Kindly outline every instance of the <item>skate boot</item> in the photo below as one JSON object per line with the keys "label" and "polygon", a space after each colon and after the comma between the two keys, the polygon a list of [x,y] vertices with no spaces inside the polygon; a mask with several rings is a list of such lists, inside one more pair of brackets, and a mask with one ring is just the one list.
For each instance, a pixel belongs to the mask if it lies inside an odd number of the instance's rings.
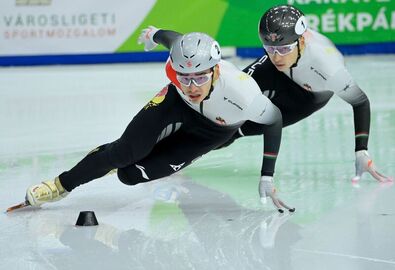
{"label": "skate boot", "polygon": [[67,196],[69,192],[66,191],[61,184],[57,176],[54,180],[46,181],[36,185],[34,185],[28,188],[26,194],[26,200],[30,205],[35,206],[39,206],[45,203],[50,202],[54,202],[59,200]]}

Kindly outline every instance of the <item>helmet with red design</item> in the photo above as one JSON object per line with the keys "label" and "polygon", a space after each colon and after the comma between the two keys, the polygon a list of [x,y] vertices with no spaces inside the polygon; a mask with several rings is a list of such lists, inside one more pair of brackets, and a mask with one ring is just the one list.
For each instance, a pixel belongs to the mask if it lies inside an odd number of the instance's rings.
{"label": "helmet with red design", "polygon": [[213,67],[221,61],[221,50],[218,42],[205,33],[193,32],[184,35],[174,43],[170,51],[170,62],[172,67],[176,72],[183,73],[197,73]]}

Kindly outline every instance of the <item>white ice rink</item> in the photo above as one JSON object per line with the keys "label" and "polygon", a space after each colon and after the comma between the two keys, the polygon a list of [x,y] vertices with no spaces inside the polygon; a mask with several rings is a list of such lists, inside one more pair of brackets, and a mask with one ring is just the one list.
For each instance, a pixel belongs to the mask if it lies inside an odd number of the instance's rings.
{"label": "white ice rink", "polygon": [[[280,198],[297,209],[293,215],[276,213],[271,203],[261,206],[257,192],[261,159],[262,137],[242,138],[228,148],[211,152],[178,174],[171,177],[132,187],[121,184],[113,174],[78,188],[62,201],[44,206],[36,210],[26,210],[8,214],[0,213],[0,269],[24,270],[73,269],[193,269],[350,270],[395,269],[395,186],[379,184],[366,174],[357,186],[353,186],[350,180],[354,172],[354,133],[351,107],[335,96],[328,105],[308,119],[285,129],[275,178]],[[53,177],[70,168],[92,149],[99,145],[117,139],[132,118],[167,82],[162,64],[140,64],[0,68],[0,209],[4,210],[14,204],[23,201],[27,186]],[[372,117],[369,152],[384,174],[395,175],[395,89],[394,83],[395,55],[347,57],[347,65],[362,89],[367,93],[371,103]],[[79,211],[94,210],[100,226],[94,227],[74,227]],[[231,60],[242,68],[253,60]]]}

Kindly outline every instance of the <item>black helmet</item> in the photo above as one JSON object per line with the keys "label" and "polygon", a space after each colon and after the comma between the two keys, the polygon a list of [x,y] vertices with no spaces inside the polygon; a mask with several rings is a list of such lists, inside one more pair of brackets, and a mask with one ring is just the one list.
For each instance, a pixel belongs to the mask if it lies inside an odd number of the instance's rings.
{"label": "black helmet", "polygon": [[268,11],[267,10],[261,18],[259,24],[259,35],[261,40],[264,45],[278,46],[290,44],[296,41],[305,31],[307,27],[306,19],[303,13],[295,7],[287,5],[281,5],[270,8]]}

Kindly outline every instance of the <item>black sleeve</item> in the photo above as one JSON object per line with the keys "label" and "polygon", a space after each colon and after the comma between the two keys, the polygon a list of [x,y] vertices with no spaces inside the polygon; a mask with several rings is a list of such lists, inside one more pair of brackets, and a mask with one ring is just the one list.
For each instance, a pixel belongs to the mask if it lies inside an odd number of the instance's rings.
{"label": "black sleeve", "polygon": [[[276,161],[280,147],[281,140],[282,134],[282,121],[278,121],[270,125],[259,124],[248,120],[248,125],[252,127],[254,131],[254,135],[258,135],[263,134],[264,144],[263,154],[263,158],[261,170],[261,176],[273,176],[274,174]],[[238,129],[240,130],[233,138],[229,143],[223,145],[222,147],[228,146],[230,144],[237,138],[244,136],[248,136],[252,134],[244,134],[243,129]],[[243,133],[242,136],[239,132]]]}
{"label": "black sleeve", "polygon": [[153,39],[155,42],[164,46],[168,49],[170,49],[172,45],[172,43],[180,37],[182,36],[182,34],[174,31],[168,30],[158,30],[155,34],[153,38]]}
{"label": "black sleeve", "polygon": [[278,112],[279,116],[277,120],[273,124],[269,125],[262,125],[262,128],[264,140],[264,149],[262,166],[261,171],[261,176],[273,176],[275,170],[275,166],[278,153],[280,148],[282,132],[282,121],[280,109],[276,108]]}
{"label": "black sleeve", "polygon": [[357,84],[353,83],[354,84],[349,85],[342,91],[336,93],[337,95],[352,106],[353,110],[354,121],[355,143],[355,151],[363,150],[367,150],[368,144],[369,133],[370,125],[370,103],[368,98],[365,93],[361,90]]}
{"label": "black sleeve", "polygon": [[[278,153],[280,147],[282,130],[282,114],[280,110],[266,97],[261,93],[258,92],[253,101],[248,105],[248,109],[246,111],[246,115],[248,120],[253,121],[259,125],[262,130],[263,137],[264,141],[263,158],[261,173],[262,176],[273,176],[275,167],[275,164]],[[239,131],[243,131],[239,129]]]}
{"label": "black sleeve", "polygon": [[368,146],[368,142],[370,126],[370,104],[369,100],[365,94],[366,99],[361,103],[357,105],[352,105],[353,107],[354,119],[355,141],[355,151],[363,150],[367,150]]}
{"label": "black sleeve", "polygon": [[333,75],[327,80],[326,84],[328,88],[333,91],[342,99],[353,107],[354,119],[355,145],[355,151],[363,150],[367,150],[369,133],[370,125],[370,109],[369,100],[365,93],[361,89],[353,79],[350,73],[343,66]]}

